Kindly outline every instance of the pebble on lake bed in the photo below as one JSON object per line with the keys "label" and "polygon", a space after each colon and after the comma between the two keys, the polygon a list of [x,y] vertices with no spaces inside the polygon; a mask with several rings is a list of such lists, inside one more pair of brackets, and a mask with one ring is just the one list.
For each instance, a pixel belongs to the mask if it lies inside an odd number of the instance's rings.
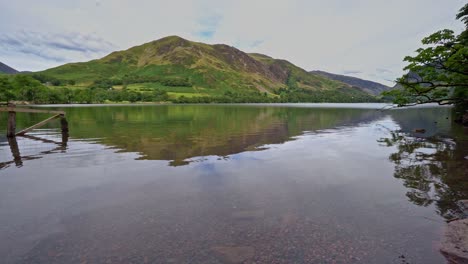
{"label": "pebble on lake bed", "polygon": [[220,246],[218,247],[213,247],[212,250],[224,261],[228,263],[241,263],[251,258],[255,255],[255,250],[253,247],[245,246]]}
{"label": "pebble on lake bed", "polygon": [[468,200],[459,200],[458,203],[460,206],[462,210],[464,210],[465,213],[468,213]]}
{"label": "pebble on lake bed", "polygon": [[468,219],[454,221],[449,223],[445,231],[440,251],[445,256],[449,263],[456,264],[468,264]]}
{"label": "pebble on lake bed", "polygon": [[264,211],[262,210],[239,210],[241,211],[236,211],[232,212],[232,217],[235,219],[245,219],[243,220],[255,219],[264,217]]}

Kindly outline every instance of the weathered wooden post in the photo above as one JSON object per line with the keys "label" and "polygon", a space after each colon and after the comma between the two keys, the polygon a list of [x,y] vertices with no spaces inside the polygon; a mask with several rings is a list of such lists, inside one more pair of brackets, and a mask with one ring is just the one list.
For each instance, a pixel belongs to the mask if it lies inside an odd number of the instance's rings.
{"label": "weathered wooden post", "polygon": [[62,131],[62,141],[60,145],[61,145],[63,151],[65,151],[68,143],[69,135],[68,133],[63,133]]}
{"label": "weathered wooden post", "polygon": [[66,119],[64,114],[60,115],[61,128],[62,134],[68,134],[69,130],[68,127],[68,123]]}
{"label": "weathered wooden post", "polygon": [[[12,111],[9,111],[8,114],[7,135],[7,137],[15,137],[16,131],[16,112]],[[8,104],[8,107],[15,107],[15,105],[13,104]]]}
{"label": "weathered wooden post", "polygon": [[[16,108],[14,104],[8,104],[8,107],[0,107],[0,112],[8,112],[7,137],[24,136],[28,132],[32,130],[43,126],[49,122],[58,118],[61,118],[61,127],[62,133],[68,134],[69,129],[68,128],[68,123],[65,117],[65,111],[56,111],[35,109],[21,108]],[[16,112],[33,113],[40,113],[55,114],[55,115],[40,122],[28,128],[22,130],[16,133]]]}
{"label": "weathered wooden post", "polygon": [[16,138],[17,137],[8,137],[8,140],[11,152],[14,159],[14,162],[17,167],[19,167],[23,165],[22,158],[19,150],[18,145]]}

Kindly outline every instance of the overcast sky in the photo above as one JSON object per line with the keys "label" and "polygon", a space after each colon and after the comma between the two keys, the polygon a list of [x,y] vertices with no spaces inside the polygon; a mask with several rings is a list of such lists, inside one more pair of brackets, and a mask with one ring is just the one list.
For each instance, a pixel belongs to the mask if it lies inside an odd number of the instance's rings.
{"label": "overcast sky", "polygon": [[172,1],[154,0],[0,0],[0,61],[20,70],[37,71],[70,62],[84,61],[99,58],[115,50],[121,50],[170,35],[177,35],[191,40],[209,43],[224,43],[248,52],[256,52],[287,60],[307,70],[321,70],[369,79],[388,84],[402,73],[403,57],[410,54],[419,47],[421,38],[440,29],[450,28],[456,31],[462,30],[462,24],[455,20],[455,14],[465,4],[465,0],[287,0],[237,0],[233,1],[213,0]]}

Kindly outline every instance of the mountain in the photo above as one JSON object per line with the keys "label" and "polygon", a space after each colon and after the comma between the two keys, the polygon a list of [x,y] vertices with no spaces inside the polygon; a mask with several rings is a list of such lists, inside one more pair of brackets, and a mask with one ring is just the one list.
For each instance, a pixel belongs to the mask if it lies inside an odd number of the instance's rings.
{"label": "mountain", "polygon": [[[71,63],[36,73],[66,82],[71,81],[77,86],[90,86],[97,83],[111,83],[114,88],[118,89],[124,86],[131,90],[140,91],[147,91],[157,88],[168,92],[170,96],[183,96],[187,97],[208,96],[217,96],[229,93],[245,93],[260,92],[272,97],[279,97],[280,93],[299,93],[322,101],[329,97],[354,99],[367,101],[374,99],[364,90],[342,82],[333,80],[318,74],[308,72],[287,61],[275,59],[261,54],[247,54],[233,47],[222,44],[210,45],[191,41],[175,36],[170,36],[122,51],[116,51],[100,59],[79,63]],[[302,96],[296,100],[304,100]]]}
{"label": "mountain", "polygon": [[13,74],[19,73],[18,72],[18,71],[1,62],[0,63],[0,73]]}
{"label": "mountain", "polygon": [[354,77],[342,75],[335,74],[322,71],[312,71],[311,73],[320,75],[324,76],[333,80],[339,81],[353,86],[358,87],[367,92],[374,95],[380,95],[382,91],[386,91],[391,89],[393,88],[379,83]]}
{"label": "mountain", "polygon": [[[423,81],[423,80],[419,74],[413,71],[410,71],[406,73],[406,81],[409,82],[419,82]],[[404,88],[402,84],[398,83],[396,83],[392,89],[402,89]],[[421,86],[427,86],[430,84],[423,84]]]}

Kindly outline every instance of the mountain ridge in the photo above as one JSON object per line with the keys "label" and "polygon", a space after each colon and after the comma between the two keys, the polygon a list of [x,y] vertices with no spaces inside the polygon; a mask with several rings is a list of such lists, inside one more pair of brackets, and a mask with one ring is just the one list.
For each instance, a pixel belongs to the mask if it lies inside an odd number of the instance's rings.
{"label": "mountain ridge", "polygon": [[19,72],[15,69],[1,62],[0,63],[0,73],[11,74],[15,74]]}
{"label": "mountain ridge", "polygon": [[355,77],[351,76],[336,74],[318,70],[314,70],[316,71],[311,71],[311,73],[319,74],[328,78],[346,83],[350,85],[358,87],[371,94],[375,95],[379,95],[384,91],[386,91],[392,89],[392,87],[387,86],[383,84],[376,82]]}
{"label": "mountain ridge", "polygon": [[123,50],[115,51],[99,59],[83,62],[66,64],[37,73],[60,80],[71,81],[82,86],[90,86],[103,81],[114,84],[108,88],[117,88],[121,86],[139,91],[146,89],[162,89],[174,96],[217,96],[229,93],[263,93],[271,97],[290,96],[294,94],[297,101],[307,100],[324,101],[329,95],[352,100],[373,100],[371,96],[360,88],[316,74],[310,73],[288,61],[274,58],[266,55],[255,53],[248,54],[234,47],[224,44],[216,44],[212,45],[199,42],[193,42],[177,36],[169,36]]}

